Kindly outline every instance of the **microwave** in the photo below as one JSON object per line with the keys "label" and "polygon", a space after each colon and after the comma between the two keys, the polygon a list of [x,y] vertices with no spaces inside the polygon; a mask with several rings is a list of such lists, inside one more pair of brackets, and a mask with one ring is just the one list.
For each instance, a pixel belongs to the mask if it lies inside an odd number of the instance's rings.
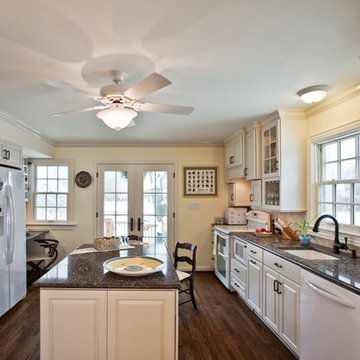
{"label": "microwave", "polygon": [[246,225],[247,223],[247,216],[246,218],[247,211],[247,207],[230,207],[225,209],[225,223],[229,225]]}

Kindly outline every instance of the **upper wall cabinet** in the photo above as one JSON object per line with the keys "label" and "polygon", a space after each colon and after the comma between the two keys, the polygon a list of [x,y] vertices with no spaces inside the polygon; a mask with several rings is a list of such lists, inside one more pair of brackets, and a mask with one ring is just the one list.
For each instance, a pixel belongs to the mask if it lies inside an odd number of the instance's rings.
{"label": "upper wall cabinet", "polygon": [[265,208],[282,211],[306,211],[306,121],[303,111],[295,110],[278,110],[269,117],[263,124],[262,134],[263,154],[263,189],[262,194],[263,198],[262,205]]}
{"label": "upper wall cabinet", "polygon": [[259,122],[254,122],[254,126],[247,130],[246,139],[246,164],[245,171],[246,179],[249,180],[261,179],[262,176],[261,171],[261,127]]}
{"label": "upper wall cabinet", "polygon": [[246,134],[245,129],[241,129],[241,130],[225,140],[225,170],[226,172],[225,177],[227,182],[231,182],[231,179],[240,178],[244,177],[245,175],[244,171],[245,167],[245,140]]}
{"label": "upper wall cabinet", "polygon": [[279,135],[279,120],[277,119],[265,125],[262,131],[263,147],[263,178],[270,177],[279,176]]}
{"label": "upper wall cabinet", "polygon": [[22,169],[22,149],[21,147],[10,142],[5,141],[0,139],[0,163],[4,165],[5,165]]}

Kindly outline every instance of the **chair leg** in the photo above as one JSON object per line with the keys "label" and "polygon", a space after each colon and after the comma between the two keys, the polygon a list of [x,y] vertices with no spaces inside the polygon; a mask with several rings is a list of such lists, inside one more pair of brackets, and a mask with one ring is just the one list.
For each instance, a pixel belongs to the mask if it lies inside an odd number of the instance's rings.
{"label": "chair leg", "polygon": [[194,294],[193,288],[193,284],[191,284],[190,287],[190,291],[191,299],[193,306],[196,311],[197,307]]}

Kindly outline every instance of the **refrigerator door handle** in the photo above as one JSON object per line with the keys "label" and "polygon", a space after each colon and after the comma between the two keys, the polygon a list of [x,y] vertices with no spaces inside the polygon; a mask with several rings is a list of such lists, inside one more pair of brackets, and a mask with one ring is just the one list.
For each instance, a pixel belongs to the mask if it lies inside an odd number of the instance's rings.
{"label": "refrigerator door handle", "polygon": [[355,308],[355,304],[347,299],[346,299],[330,293],[314,285],[312,282],[308,281],[307,282],[308,286],[314,291],[320,295],[325,297],[333,301],[341,304],[347,307],[351,308]]}
{"label": "refrigerator door handle", "polygon": [[14,233],[15,219],[14,204],[13,199],[12,190],[10,185],[6,185],[4,191],[6,207],[4,216],[5,226],[5,235],[7,243],[7,259],[6,263],[9,264],[13,261],[14,251],[15,246],[14,241]]}

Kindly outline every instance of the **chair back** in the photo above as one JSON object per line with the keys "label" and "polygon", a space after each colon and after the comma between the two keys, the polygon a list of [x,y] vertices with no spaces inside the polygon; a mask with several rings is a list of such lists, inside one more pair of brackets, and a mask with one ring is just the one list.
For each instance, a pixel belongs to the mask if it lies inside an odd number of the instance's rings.
{"label": "chair back", "polygon": [[[175,269],[177,269],[178,263],[181,262],[185,262],[192,266],[192,278],[195,273],[196,269],[196,256],[197,246],[193,245],[189,243],[181,243],[177,242],[175,247],[174,256],[174,265]],[[179,256],[179,249],[183,249],[187,250],[191,252],[191,257],[184,255]]]}

